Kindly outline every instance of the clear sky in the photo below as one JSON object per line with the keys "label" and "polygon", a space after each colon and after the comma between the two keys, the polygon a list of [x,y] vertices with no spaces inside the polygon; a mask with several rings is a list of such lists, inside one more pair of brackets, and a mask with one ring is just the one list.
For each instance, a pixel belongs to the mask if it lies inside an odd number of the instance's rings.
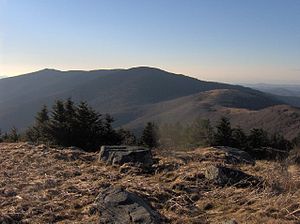
{"label": "clear sky", "polygon": [[300,83],[300,0],[119,0],[0,0],[0,75],[12,76],[45,68],[54,68],[63,70],[76,69],[125,68],[143,65],[157,67],[177,73],[182,73],[202,79],[229,82],[243,82]]}

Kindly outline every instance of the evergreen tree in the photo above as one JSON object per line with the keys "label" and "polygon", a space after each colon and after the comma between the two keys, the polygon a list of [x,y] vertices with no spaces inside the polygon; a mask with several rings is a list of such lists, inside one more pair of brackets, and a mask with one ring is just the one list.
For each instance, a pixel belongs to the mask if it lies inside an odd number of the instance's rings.
{"label": "evergreen tree", "polygon": [[232,129],[232,141],[231,145],[234,147],[242,149],[246,149],[247,147],[247,136],[244,132],[240,127],[239,127]]}
{"label": "evergreen tree", "polygon": [[66,125],[65,123],[66,133],[66,137],[65,141],[67,145],[72,145],[73,142],[76,137],[76,111],[77,109],[74,102],[70,99],[72,98],[68,98],[65,103],[64,102]]}
{"label": "evergreen tree", "polygon": [[9,138],[9,136],[7,132],[6,131],[3,135],[2,133],[2,138],[3,142],[8,142]]}
{"label": "evergreen tree", "polygon": [[64,106],[64,102],[58,99],[52,107],[51,118],[49,124],[49,134],[51,137],[52,142],[59,145],[66,146],[68,145],[68,139],[67,134],[68,136],[68,129],[66,111]]}
{"label": "evergreen tree", "polygon": [[122,128],[118,130],[117,131],[117,135],[119,138],[118,144],[123,145],[136,145],[137,141],[135,135],[131,132],[128,130]]}
{"label": "evergreen tree", "polygon": [[270,145],[273,149],[274,148],[286,151],[290,151],[293,147],[292,143],[284,138],[281,134],[277,133],[276,133],[272,135],[270,139]]}
{"label": "evergreen tree", "polygon": [[143,145],[152,148],[158,147],[158,140],[157,129],[156,125],[152,122],[148,122],[146,126],[143,131],[140,142],[142,146]]}
{"label": "evergreen tree", "polygon": [[46,142],[48,138],[48,130],[49,120],[48,109],[46,105],[44,105],[41,110],[41,111],[38,112],[35,117],[35,124],[31,127],[29,127],[25,133],[26,138],[30,141],[39,143],[40,142]]}
{"label": "evergreen tree", "polygon": [[20,134],[19,136],[18,131],[16,127],[13,127],[9,133],[8,133],[7,137],[7,141],[10,142],[18,142],[20,138]]}
{"label": "evergreen tree", "polygon": [[232,131],[231,124],[228,118],[224,117],[222,117],[218,123],[219,124],[215,127],[217,128],[216,132],[214,136],[214,145],[229,146],[231,146],[232,142]]}
{"label": "evergreen tree", "polygon": [[77,146],[82,147],[87,147],[89,152],[90,150],[91,152],[91,148],[95,147],[95,141],[97,142],[101,142],[101,139],[98,138],[101,136],[100,130],[104,129],[103,128],[102,120],[101,119],[101,115],[88,106],[86,102],[81,102],[78,106],[76,112],[76,123],[75,127],[76,131],[75,136],[77,137],[73,140],[75,141]]}
{"label": "evergreen tree", "polygon": [[119,141],[119,136],[118,136],[116,131],[113,129],[112,124],[114,121],[113,117],[112,117],[108,114],[106,114],[104,120],[102,121],[103,123],[102,138],[105,139],[104,143],[107,144],[114,144]]}
{"label": "evergreen tree", "polygon": [[253,129],[252,129],[249,136],[248,137],[248,143],[251,148],[257,148],[266,147],[270,145],[269,143],[268,133],[264,130],[260,128],[255,128]]}

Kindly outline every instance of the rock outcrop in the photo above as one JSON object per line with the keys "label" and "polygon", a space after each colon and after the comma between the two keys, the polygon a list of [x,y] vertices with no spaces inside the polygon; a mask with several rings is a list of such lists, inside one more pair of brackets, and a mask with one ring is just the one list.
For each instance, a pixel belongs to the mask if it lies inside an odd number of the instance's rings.
{"label": "rock outcrop", "polygon": [[152,224],[161,223],[162,217],[157,212],[153,210],[147,202],[136,194],[129,192],[124,189],[120,187],[110,187],[99,194],[95,201],[95,206],[99,214],[99,223],[127,224]]}
{"label": "rock outcrop", "polygon": [[260,182],[258,178],[255,177],[245,173],[239,170],[234,169],[222,166],[219,166],[211,165],[206,168],[205,173],[205,177],[209,180],[213,181],[216,184],[222,186],[229,185],[227,186],[234,185],[238,187],[245,187],[253,185],[257,185]]}
{"label": "rock outcrop", "polygon": [[233,164],[246,164],[255,165],[255,160],[251,155],[244,151],[239,149],[225,146],[215,146],[217,147],[212,147],[217,150],[221,153],[224,153],[226,163]]}
{"label": "rock outcrop", "polygon": [[256,159],[267,160],[283,160],[289,157],[289,151],[286,151],[273,148],[269,147],[261,147],[263,148],[258,148],[252,149],[252,154]]}
{"label": "rock outcrop", "polygon": [[142,147],[134,146],[102,146],[99,155],[99,160],[104,161],[108,164],[113,165],[121,165],[125,163],[129,163],[146,168],[150,168],[152,166],[153,162],[152,154],[150,149]]}

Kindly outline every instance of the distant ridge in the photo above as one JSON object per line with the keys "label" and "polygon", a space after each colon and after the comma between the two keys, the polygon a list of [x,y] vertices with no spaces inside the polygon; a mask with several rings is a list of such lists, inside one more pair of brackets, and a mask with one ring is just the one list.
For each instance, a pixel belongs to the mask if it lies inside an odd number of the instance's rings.
{"label": "distant ridge", "polygon": [[168,121],[177,121],[188,122],[196,116],[203,116],[203,118],[215,118],[224,115],[224,108],[230,109],[235,108],[241,111],[258,111],[284,103],[275,96],[243,86],[203,81],[183,75],[171,73],[160,69],[148,67],[136,67],[128,69],[109,69],[85,71],[61,71],[53,69],[46,69],[18,76],[0,80],[0,128],[7,130],[14,126],[23,129],[32,123],[35,114],[43,104],[50,105],[57,99],[65,99],[69,97],[76,101],[85,100],[100,112],[112,114],[116,120],[115,125],[128,127],[136,130],[140,129],[145,122],[152,120],[161,122]]}

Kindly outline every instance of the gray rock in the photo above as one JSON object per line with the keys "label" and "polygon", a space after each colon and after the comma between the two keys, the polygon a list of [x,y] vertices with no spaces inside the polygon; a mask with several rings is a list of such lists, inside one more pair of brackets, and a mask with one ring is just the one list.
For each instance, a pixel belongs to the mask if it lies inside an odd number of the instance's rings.
{"label": "gray rock", "polygon": [[153,164],[153,160],[151,150],[147,148],[135,146],[102,146],[99,155],[99,160],[104,161],[108,164],[113,165],[121,165],[125,163],[132,163],[132,164],[141,166],[147,168],[151,167]]}
{"label": "gray rock", "polygon": [[253,155],[256,159],[267,160],[282,160],[286,159],[289,155],[289,151],[281,150],[269,147],[261,147],[263,148],[258,148],[252,149],[252,153]]}
{"label": "gray rock", "polygon": [[260,183],[259,179],[255,177],[245,173],[239,170],[234,169],[221,166],[220,166],[211,165],[206,168],[205,173],[205,177],[210,180],[214,182],[218,185],[222,186],[229,185],[227,186],[234,185],[238,187],[246,187],[252,185],[256,185]]}
{"label": "gray rock", "polygon": [[225,158],[227,163],[232,164],[248,164],[255,165],[255,160],[251,155],[246,152],[242,150],[230,147],[220,146],[216,146],[218,147],[213,147],[225,153]]}
{"label": "gray rock", "polygon": [[153,224],[160,223],[164,219],[158,213],[151,208],[142,198],[135,194],[127,191],[120,187],[109,187],[97,196],[95,203],[95,207],[99,214],[99,223],[128,224]]}

